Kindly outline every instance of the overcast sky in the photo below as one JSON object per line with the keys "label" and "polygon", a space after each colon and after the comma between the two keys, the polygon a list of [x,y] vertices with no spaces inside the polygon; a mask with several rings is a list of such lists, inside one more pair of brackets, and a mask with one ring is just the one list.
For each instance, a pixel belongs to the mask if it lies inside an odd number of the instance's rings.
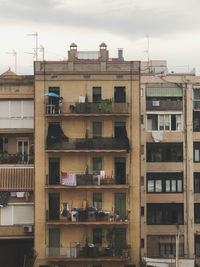
{"label": "overcast sky", "polygon": [[[200,4],[200,0],[170,0],[166,1],[158,0],[0,0],[0,73],[5,71],[9,66],[14,71],[15,63],[15,57],[11,53],[14,49],[17,53],[17,68],[18,74],[32,74],[33,55],[24,52],[32,53],[35,46],[35,38],[27,35],[38,31],[39,37],[39,44],[45,47],[45,60],[60,60],[67,59],[67,52],[71,43],[74,42],[78,45],[78,51],[89,50],[94,51],[99,49],[99,45],[102,41],[106,43],[110,52],[110,57],[116,57],[118,48],[124,48],[124,56],[126,60],[147,60],[147,36],[149,34],[149,51],[150,59],[168,60],[168,66],[180,72],[190,70],[195,67],[198,74],[200,74],[200,63],[199,59],[200,41],[200,21],[199,16]],[[39,59],[42,59],[42,53],[39,51]]]}

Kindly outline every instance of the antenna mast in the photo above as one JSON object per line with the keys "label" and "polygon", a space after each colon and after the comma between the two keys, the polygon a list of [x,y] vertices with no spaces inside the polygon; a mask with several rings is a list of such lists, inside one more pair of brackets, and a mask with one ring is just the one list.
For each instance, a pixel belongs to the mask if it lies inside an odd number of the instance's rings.
{"label": "antenna mast", "polygon": [[28,34],[26,35],[30,36],[34,36],[35,38],[35,44],[34,53],[33,53],[35,57],[36,61],[38,61],[38,32],[34,32],[36,33]]}
{"label": "antenna mast", "polygon": [[15,58],[15,72],[17,75],[17,53],[14,49],[12,52],[7,52],[7,54],[12,54]]}

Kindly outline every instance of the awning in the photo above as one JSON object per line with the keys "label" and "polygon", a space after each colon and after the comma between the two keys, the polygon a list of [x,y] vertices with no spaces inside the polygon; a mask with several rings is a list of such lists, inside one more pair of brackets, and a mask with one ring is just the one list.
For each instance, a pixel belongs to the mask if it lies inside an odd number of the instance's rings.
{"label": "awning", "polygon": [[182,88],[178,87],[147,87],[146,90],[146,97],[182,97]]}
{"label": "awning", "polygon": [[0,170],[0,191],[11,191],[9,192],[16,191],[33,191],[34,187],[34,167],[1,167]]}

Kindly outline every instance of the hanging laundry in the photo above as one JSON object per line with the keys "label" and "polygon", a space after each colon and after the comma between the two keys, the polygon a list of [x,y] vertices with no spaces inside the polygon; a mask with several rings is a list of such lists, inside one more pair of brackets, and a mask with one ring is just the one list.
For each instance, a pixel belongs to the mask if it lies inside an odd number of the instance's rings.
{"label": "hanging laundry", "polygon": [[25,192],[17,192],[17,198],[21,198],[25,197]]}
{"label": "hanging laundry", "polygon": [[62,185],[71,186],[76,186],[77,184],[76,174],[71,173],[67,174],[66,172],[61,172],[62,178]]}
{"label": "hanging laundry", "polygon": [[1,191],[0,194],[0,207],[4,207],[7,206],[9,194],[9,192],[7,192]]}

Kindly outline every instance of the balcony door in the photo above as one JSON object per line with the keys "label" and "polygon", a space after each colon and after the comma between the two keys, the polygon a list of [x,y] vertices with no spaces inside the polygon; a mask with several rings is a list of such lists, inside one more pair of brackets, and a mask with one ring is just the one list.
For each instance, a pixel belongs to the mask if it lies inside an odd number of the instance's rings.
{"label": "balcony door", "polygon": [[60,216],[60,195],[57,193],[50,193],[49,196],[49,220],[59,220]]}
{"label": "balcony door", "polygon": [[120,219],[125,219],[126,217],[126,193],[115,193],[115,213],[118,213],[120,215]]}
{"label": "balcony door", "polygon": [[116,256],[120,256],[122,255],[122,251],[125,247],[126,249],[126,229],[124,228],[118,228],[116,230],[115,228],[114,242],[114,246],[115,254]]}
{"label": "balcony door", "polygon": [[49,158],[49,184],[52,185],[60,184],[60,159],[58,158]]}
{"label": "balcony door", "polygon": [[115,184],[126,184],[126,158],[122,157],[118,158],[115,158],[114,164],[115,168]]}
{"label": "balcony door", "polygon": [[54,228],[53,229],[49,229],[49,256],[60,256],[60,229]]}
{"label": "balcony door", "polygon": [[17,152],[20,156],[22,161],[26,163],[28,163],[29,149],[29,140],[17,140]]}

